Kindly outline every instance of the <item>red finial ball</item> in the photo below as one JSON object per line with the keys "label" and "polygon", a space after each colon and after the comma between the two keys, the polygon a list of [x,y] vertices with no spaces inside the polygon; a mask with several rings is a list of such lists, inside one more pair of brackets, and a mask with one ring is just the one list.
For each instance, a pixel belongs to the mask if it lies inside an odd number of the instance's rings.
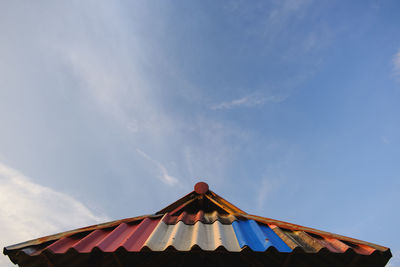
{"label": "red finial ball", "polygon": [[208,192],[209,188],[208,184],[204,182],[200,182],[196,183],[194,187],[194,191],[199,194],[204,194]]}

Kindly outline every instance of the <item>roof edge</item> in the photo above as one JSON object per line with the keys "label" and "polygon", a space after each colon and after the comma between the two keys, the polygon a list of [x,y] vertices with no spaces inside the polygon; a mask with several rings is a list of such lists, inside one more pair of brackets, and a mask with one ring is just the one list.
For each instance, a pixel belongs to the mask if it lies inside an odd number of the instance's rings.
{"label": "roof edge", "polygon": [[59,233],[38,238],[19,243],[5,247],[3,248],[3,254],[7,256],[10,251],[23,248],[28,246],[37,245],[43,244],[43,243],[59,239],[59,238],[68,236],[88,231],[102,229],[118,225],[122,223],[126,223],[138,221],[147,218],[152,218],[156,219],[157,218],[162,217],[162,214],[158,215],[159,214],[153,214],[149,215],[145,215],[112,221],[104,223],[98,224],[93,225]]}
{"label": "roof edge", "polygon": [[375,248],[375,249],[383,252],[389,250],[390,253],[390,248],[372,243],[349,237],[329,232],[316,229],[295,224],[264,217],[248,214],[236,214],[235,216],[254,220],[266,224],[272,224],[284,228],[288,229],[293,230],[303,231],[319,235],[330,237],[341,240],[365,245]]}

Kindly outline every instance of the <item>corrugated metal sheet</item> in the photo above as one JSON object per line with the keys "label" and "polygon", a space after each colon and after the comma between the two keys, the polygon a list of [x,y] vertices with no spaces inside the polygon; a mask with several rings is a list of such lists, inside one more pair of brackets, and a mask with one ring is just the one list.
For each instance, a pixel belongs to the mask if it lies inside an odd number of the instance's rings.
{"label": "corrugated metal sheet", "polygon": [[[44,257],[47,261],[50,254],[54,261],[58,261],[54,257],[72,253],[85,254],[101,253],[140,252],[196,251],[211,252],[223,251],[244,253],[249,251],[269,253],[282,253],[286,255],[295,251],[306,254],[327,253],[351,255],[340,260],[348,260],[348,257],[375,257],[379,263],[388,261],[391,256],[390,250],[385,247],[370,243],[310,228],[258,216],[234,212],[241,210],[208,190],[206,197],[197,195],[193,192],[164,209],[164,214],[136,217],[93,226],[67,232],[33,240],[5,248],[4,252],[16,263],[26,262],[30,265],[29,258],[33,257],[40,263]],[[206,204],[208,210],[216,209],[211,212],[205,212],[201,209]]]}
{"label": "corrugated metal sheet", "polygon": [[243,221],[234,221],[232,224],[241,248],[248,246],[251,250],[256,251],[265,251],[271,246],[275,248],[280,252],[291,252],[292,250],[269,226],[257,223],[253,220],[247,220]]}
{"label": "corrugated metal sheet", "polygon": [[215,211],[211,213],[203,213],[205,212],[201,210],[194,214],[190,214],[184,211],[180,215],[176,215],[174,216],[169,213],[167,213],[165,217],[164,215],[163,221],[167,224],[175,224],[181,221],[185,224],[189,225],[190,224],[194,224],[198,222],[199,221],[203,223],[210,224],[215,222],[218,221],[223,224],[232,224],[233,220],[234,221],[238,219],[234,216],[230,214],[226,215],[227,214],[220,214],[216,211]]}
{"label": "corrugated metal sheet", "polygon": [[169,225],[163,222],[159,223],[149,238],[143,245],[153,251],[163,251],[170,247],[180,251],[190,251],[193,247],[198,247],[203,250],[210,251],[214,251],[220,247],[233,252],[239,252],[241,249],[233,229],[232,225],[221,224],[218,220],[211,224],[205,224],[201,222],[198,222],[192,225],[187,225],[180,221],[174,225]]}
{"label": "corrugated metal sheet", "polygon": [[[269,225],[272,227],[279,227],[282,229],[286,229],[290,231],[294,231],[295,232],[300,231],[308,233],[313,236],[312,240],[316,242],[315,239],[320,237],[336,239],[341,240],[350,244],[354,244],[361,245],[365,247],[369,247],[375,250],[380,251],[385,251],[389,248],[368,242],[348,237],[324,231],[319,230],[312,228],[294,224],[286,222],[259,216],[247,214],[244,214],[239,216],[245,219],[258,221],[258,222]],[[235,215],[238,216],[240,215]]]}
{"label": "corrugated metal sheet", "polygon": [[46,251],[49,251],[56,254],[62,254],[70,251],[74,251],[80,253],[89,253],[96,249],[105,252],[113,252],[119,248],[123,248],[127,251],[136,252],[141,250],[145,242],[156,226],[157,226],[161,219],[162,218],[156,219],[145,218],[138,223],[133,224],[121,223],[116,227],[110,228],[98,229],[78,234],[63,237],[54,242],[44,247],[38,246],[32,246],[22,249],[22,251],[31,256],[35,256]]}

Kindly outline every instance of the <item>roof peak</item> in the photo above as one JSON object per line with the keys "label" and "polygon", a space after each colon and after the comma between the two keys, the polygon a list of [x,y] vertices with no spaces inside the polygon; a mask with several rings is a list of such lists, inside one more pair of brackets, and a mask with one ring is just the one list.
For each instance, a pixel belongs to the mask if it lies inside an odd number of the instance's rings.
{"label": "roof peak", "polygon": [[215,193],[209,189],[209,185],[202,181],[195,184],[193,191],[161,210],[155,214],[162,214],[169,213],[173,215],[179,214],[185,211],[189,213],[196,213],[200,210],[203,210],[205,212],[211,212],[216,211],[222,214],[247,214],[237,207]]}
{"label": "roof peak", "polygon": [[201,182],[196,183],[194,187],[194,191],[197,193],[202,195],[208,192],[209,191],[209,187],[207,183],[201,181]]}

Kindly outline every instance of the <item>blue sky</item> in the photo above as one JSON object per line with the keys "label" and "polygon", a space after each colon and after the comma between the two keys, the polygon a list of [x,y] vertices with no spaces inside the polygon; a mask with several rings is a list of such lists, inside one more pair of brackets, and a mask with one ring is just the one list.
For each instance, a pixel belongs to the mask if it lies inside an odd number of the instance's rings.
{"label": "blue sky", "polygon": [[400,217],[396,211],[400,200],[400,104],[400,22],[398,1],[334,1],[287,0],[283,1],[178,1],[137,1],[133,2],[81,1],[31,3],[27,1],[0,2],[0,187],[0,222],[4,245],[98,222],[153,213],[192,190],[198,180],[208,181],[211,189],[247,212],[346,235],[390,247],[394,255],[393,266],[400,255],[397,227]]}

